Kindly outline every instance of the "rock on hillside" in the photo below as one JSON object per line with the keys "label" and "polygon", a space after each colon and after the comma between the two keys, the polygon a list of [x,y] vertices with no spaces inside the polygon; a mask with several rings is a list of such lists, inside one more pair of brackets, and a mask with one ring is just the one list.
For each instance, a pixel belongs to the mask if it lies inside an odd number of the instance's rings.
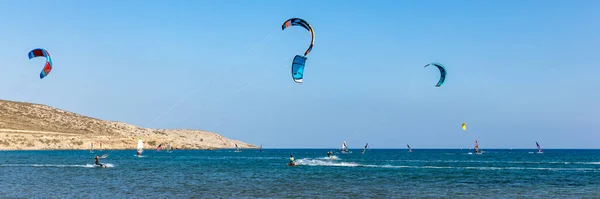
{"label": "rock on hillside", "polygon": [[144,148],[154,149],[160,144],[165,145],[170,142],[174,148],[183,149],[208,149],[233,148],[236,142],[240,148],[256,148],[256,146],[235,140],[231,140],[215,133],[197,130],[173,129],[156,129],[144,128],[120,122],[107,121],[89,117],[39,104],[0,100],[0,150],[38,150],[61,149],[90,149],[93,143],[94,149],[134,149],[137,145],[137,139],[141,138],[144,142]]}

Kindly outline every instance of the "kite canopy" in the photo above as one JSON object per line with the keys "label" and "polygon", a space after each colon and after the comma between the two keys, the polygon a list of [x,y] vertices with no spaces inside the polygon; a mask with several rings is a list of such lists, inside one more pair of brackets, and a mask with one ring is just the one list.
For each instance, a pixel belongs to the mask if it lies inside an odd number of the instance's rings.
{"label": "kite canopy", "polygon": [[303,79],[303,74],[306,60],[308,59],[304,56],[296,55],[293,60],[292,67],[292,71],[291,69],[293,80],[297,83],[302,83]]}
{"label": "kite canopy", "polygon": [[443,65],[439,63],[433,62],[435,63],[431,63],[424,66],[426,67],[430,65],[433,65],[437,67],[440,71],[440,78],[438,82],[438,83],[434,86],[439,87],[444,83],[446,75],[446,71]]}
{"label": "kite canopy", "polygon": [[467,124],[466,123],[462,123],[462,129],[466,131],[467,130],[466,126]]}
{"label": "kite canopy", "polygon": [[52,68],[52,60],[49,53],[44,49],[38,48],[30,51],[28,54],[29,59],[31,59],[35,57],[44,57],[46,58],[46,62],[43,69],[40,74],[40,79],[44,78],[46,76],[51,72]]}
{"label": "kite canopy", "polygon": [[289,27],[292,26],[300,26],[304,28],[310,32],[312,37],[311,42],[308,49],[305,51],[304,56],[306,56],[309,54],[313,47],[314,46],[315,36],[312,26],[305,21],[305,20],[298,18],[291,18],[284,22],[282,26],[282,30],[284,30]]}

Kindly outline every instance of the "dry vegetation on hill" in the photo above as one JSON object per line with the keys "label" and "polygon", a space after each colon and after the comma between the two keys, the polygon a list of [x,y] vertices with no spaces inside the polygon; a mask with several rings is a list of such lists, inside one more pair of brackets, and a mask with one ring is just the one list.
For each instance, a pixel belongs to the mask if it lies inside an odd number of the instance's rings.
{"label": "dry vegetation on hill", "polygon": [[101,120],[54,108],[46,105],[0,100],[0,150],[21,150],[74,149],[90,149],[90,145],[94,142],[94,148],[98,149],[101,143],[103,149],[134,149],[137,145],[137,139],[142,138],[146,148],[153,149],[159,145],[171,142],[174,147],[181,149],[208,149],[233,148],[235,142],[242,148],[256,148],[256,146],[223,137],[215,133],[196,130],[170,129],[154,129],[144,128],[119,122]]}

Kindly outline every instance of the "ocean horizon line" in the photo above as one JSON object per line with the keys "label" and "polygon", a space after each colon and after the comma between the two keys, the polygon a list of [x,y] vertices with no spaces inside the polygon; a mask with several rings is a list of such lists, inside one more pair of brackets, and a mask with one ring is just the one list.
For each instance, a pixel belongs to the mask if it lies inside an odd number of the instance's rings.
{"label": "ocean horizon line", "polygon": [[[88,149],[0,149],[0,151],[91,151]],[[264,148],[263,146],[263,150],[332,150],[337,151],[341,149],[337,148]],[[412,150],[471,150],[474,148],[412,148]],[[543,151],[550,150],[600,150],[600,148],[544,148]],[[483,150],[532,150],[537,151],[537,148],[480,148]],[[195,151],[193,150],[202,151],[228,150],[235,150],[235,148],[221,148],[217,149],[172,149],[176,150]],[[409,150],[406,148],[369,148],[366,150]],[[98,151],[133,150],[137,150],[134,148],[129,149],[95,149],[92,151]],[[258,148],[241,148],[240,146],[240,150],[261,150]],[[363,148],[349,148],[350,151],[357,150],[363,150]],[[147,150],[155,150],[153,149],[146,149]],[[165,151],[165,149],[162,150]]]}

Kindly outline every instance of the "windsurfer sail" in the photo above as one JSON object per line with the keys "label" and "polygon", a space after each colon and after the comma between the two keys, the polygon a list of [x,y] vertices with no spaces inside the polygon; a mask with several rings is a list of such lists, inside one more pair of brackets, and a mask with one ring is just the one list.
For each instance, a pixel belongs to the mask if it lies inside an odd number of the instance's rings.
{"label": "windsurfer sail", "polygon": [[409,150],[409,152],[413,152],[412,151],[411,147],[407,144],[407,146]]}
{"label": "windsurfer sail", "polygon": [[169,143],[167,147],[167,152],[170,153],[172,149],[171,148],[171,143]]}
{"label": "windsurfer sail", "polygon": [[478,141],[476,138],[475,143],[475,145],[474,150],[476,154],[481,154],[482,152],[479,147]]}
{"label": "windsurfer sail", "polygon": [[539,142],[536,142],[537,148],[538,149],[538,153],[543,153],[543,151],[538,143]]}
{"label": "windsurfer sail", "polygon": [[343,141],[341,151],[343,153],[349,153],[349,150],[345,141]]}
{"label": "windsurfer sail", "polygon": [[141,138],[139,140],[138,138],[137,149],[137,156],[141,156],[141,155],[143,151],[143,142]]}
{"label": "windsurfer sail", "polygon": [[361,153],[364,154],[368,146],[368,144],[367,142],[363,149]]}
{"label": "windsurfer sail", "polygon": [[93,153],[93,143],[90,143],[90,153]]}
{"label": "windsurfer sail", "polygon": [[241,152],[237,144],[235,142],[234,145],[235,143],[235,148],[236,148],[235,152]]}
{"label": "windsurfer sail", "polygon": [[263,150],[262,143],[259,149],[260,152],[263,152]]}

